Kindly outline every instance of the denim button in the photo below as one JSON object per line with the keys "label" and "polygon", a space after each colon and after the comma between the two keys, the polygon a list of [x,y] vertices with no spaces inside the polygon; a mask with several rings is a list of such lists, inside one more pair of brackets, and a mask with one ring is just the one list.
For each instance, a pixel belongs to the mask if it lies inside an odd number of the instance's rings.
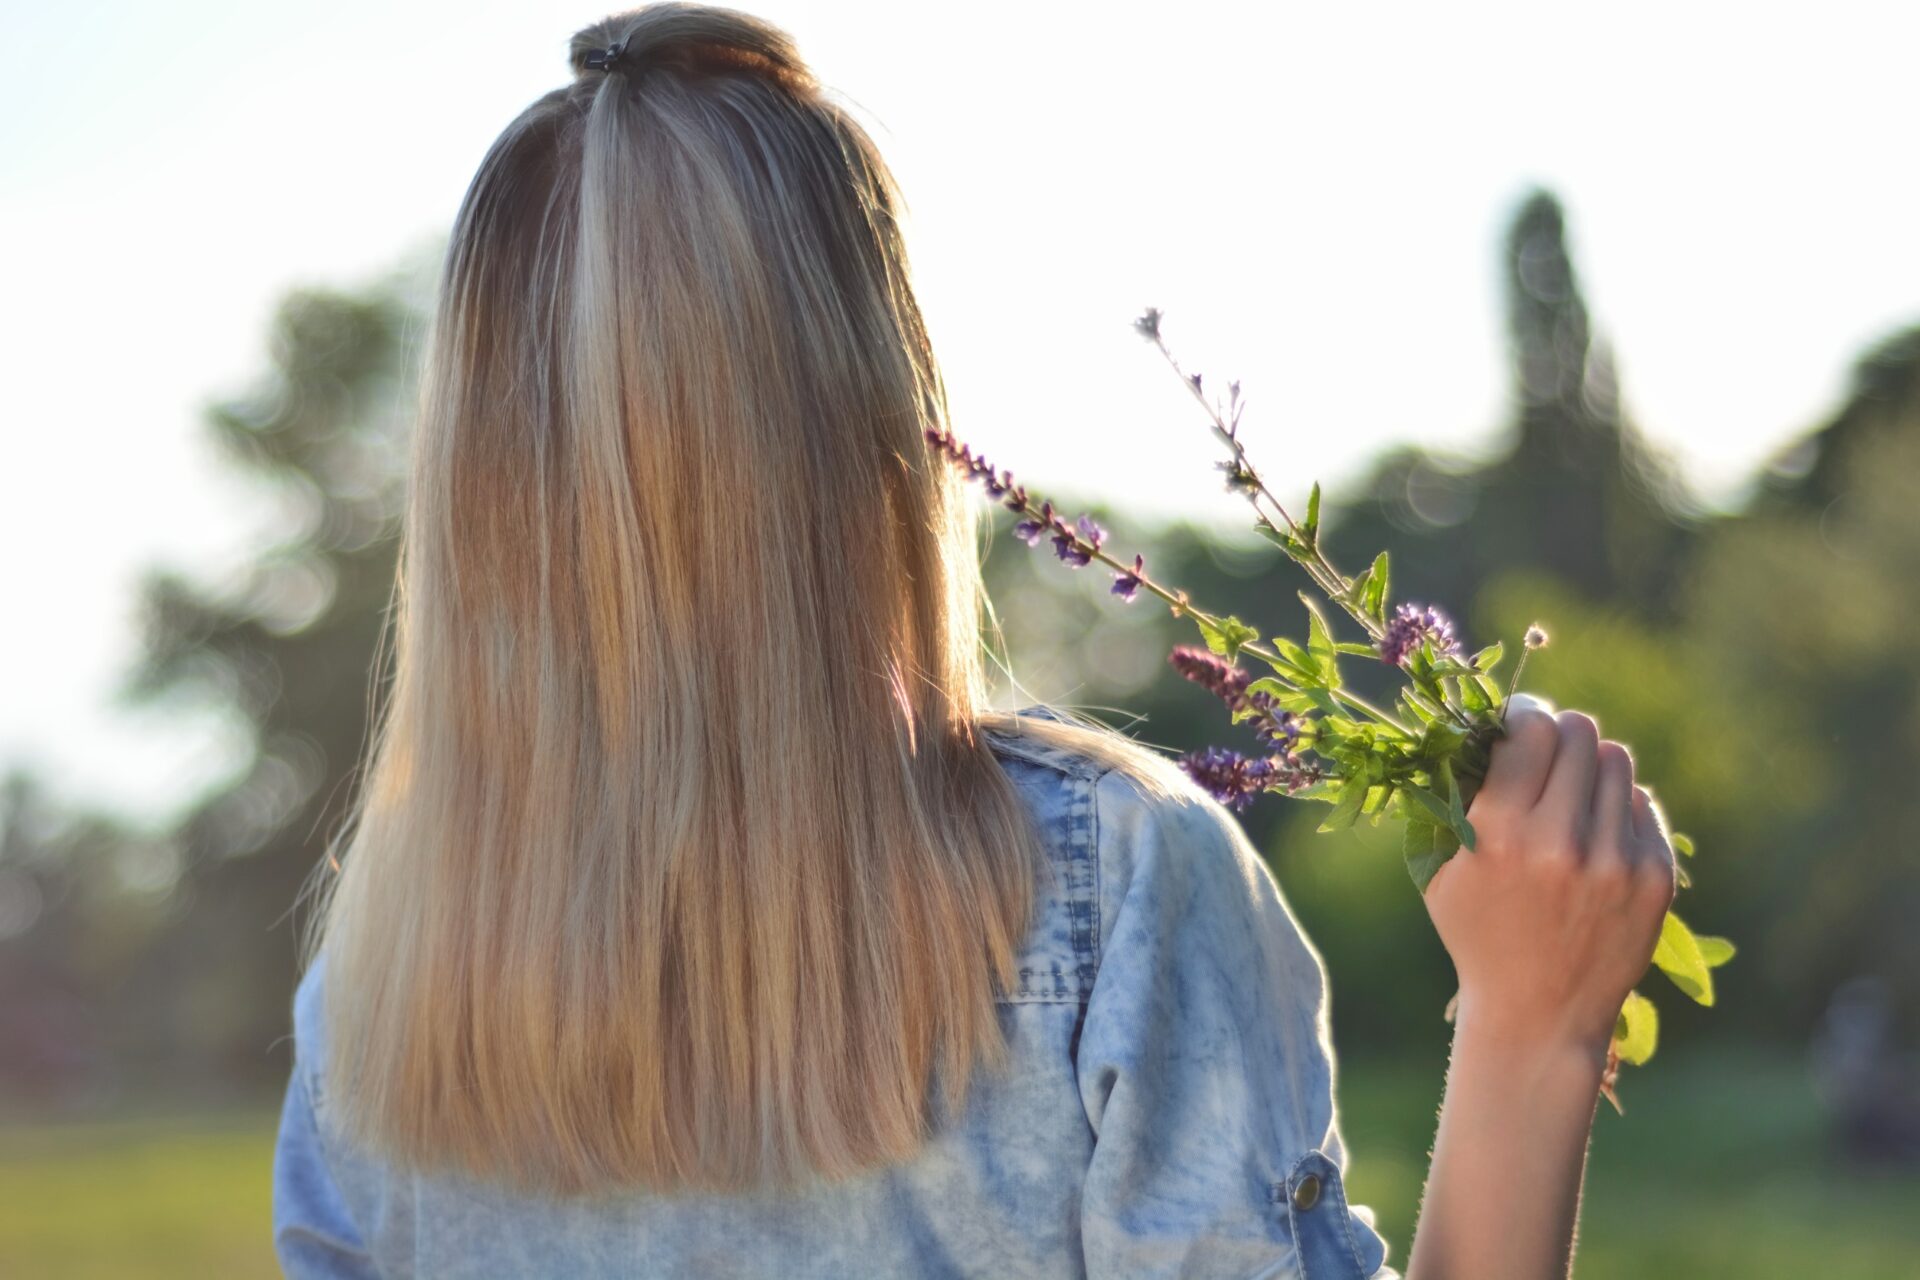
{"label": "denim button", "polygon": [[1292,1195],[1292,1201],[1296,1210],[1303,1212],[1310,1210],[1318,1201],[1320,1190],[1320,1180],[1317,1174],[1307,1173],[1296,1183]]}

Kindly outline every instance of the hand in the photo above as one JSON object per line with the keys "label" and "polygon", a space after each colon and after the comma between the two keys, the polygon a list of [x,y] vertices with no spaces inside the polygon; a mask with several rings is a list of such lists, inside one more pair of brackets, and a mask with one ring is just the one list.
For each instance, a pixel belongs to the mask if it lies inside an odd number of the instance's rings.
{"label": "hand", "polygon": [[1460,978],[1456,1027],[1517,1048],[1571,1048],[1604,1061],[1618,1012],[1630,989],[1645,973],[1675,889],[1674,853],[1648,791],[1634,783],[1632,756],[1624,745],[1600,737],[1595,719],[1521,693],[1506,707],[1506,732],[1492,747],[1489,771],[1466,814],[1476,833],[1476,849],[1457,851],[1430,881],[1424,901]]}

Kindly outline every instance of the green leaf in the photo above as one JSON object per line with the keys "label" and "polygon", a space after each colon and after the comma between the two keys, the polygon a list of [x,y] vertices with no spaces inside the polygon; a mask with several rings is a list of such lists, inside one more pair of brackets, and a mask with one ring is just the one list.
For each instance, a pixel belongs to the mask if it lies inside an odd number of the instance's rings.
{"label": "green leaf", "polygon": [[1474,682],[1485,694],[1491,709],[1498,710],[1505,700],[1505,696],[1497,681],[1486,675],[1479,675],[1474,678]]}
{"label": "green leaf", "polygon": [[1450,760],[1443,759],[1439,765],[1439,773],[1446,787],[1450,824],[1463,845],[1470,851],[1476,848],[1475,834],[1465,815],[1462,805],[1459,787],[1453,773]]}
{"label": "green leaf", "polygon": [[1346,588],[1335,598],[1357,612],[1363,609],[1371,578],[1371,568],[1356,577],[1348,580]]}
{"label": "green leaf", "polygon": [[1319,681],[1318,661],[1296,642],[1287,636],[1275,635],[1268,642],[1290,670],[1284,671],[1301,683],[1313,683]]}
{"label": "green leaf", "polygon": [[1652,961],[1686,994],[1700,1004],[1710,1007],[1715,1002],[1711,972],[1693,933],[1677,915],[1667,912]]}
{"label": "green leaf", "polygon": [[1438,715],[1430,702],[1411,690],[1403,689],[1398,694],[1399,702],[1409,718],[1416,718],[1423,724],[1433,723]]}
{"label": "green leaf", "polygon": [[1433,821],[1443,824],[1450,824],[1450,814],[1445,801],[1425,788],[1407,784],[1402,787],[1402,792],[1427,811]]}
{"label": "green leaf", "polygon": [[1409,873],[1418,891],[1424,894],[1434,875],[1459,848],[1458,839],[1449,827],[1431,820],[1416,812],[1409,817],[1404,839],[1403,853]]}
{"label": "green leaf", "polygon": [[1458,688],[1461,705],[1470,712],[1485,712],[1493,709],[1478,676],[1471,678],[1463,678],[1458,681]]}
{"label": "green leaf", "polygon": [[1435,719],[1425,723],[1411,753],[1419,759],[1436,761],[1452,755],[1460,746],[1467,736],[1466,731],[1460,728],[1450,720]]}
{"label": "green leaf", "polygon": [[1302,537],[1309,547],[1317,545],[1317,534],[1319,526],[1321,502],[1321,489],[1317,480],[1312,487],[1308,503],[1306,519],[1302,528]]}
{"label": "green leaf", "polygon": [[1616,1021],[1613,1045],[1621,1060],[1629,1065],[1642,1066],[1654,1053],[1658,1036],[1658,1020],[1656,1008],[1649,1000],[1636,991],[1629,994]]}
{"label": "green leaf", "polygon": [[1349,780],[1333,810],[1316,830],[1321,833],[1330,832],[1351,826],[1357,819],[1370,788],[1363,781]]}
{"label": "green leaf", "polygon": [[1312,559],[1312,551],[1289,531],[1277,528],[1263,517],[1257,523],[1257,530],[1270,541],[1281,547],[1292,558],[1299,561]]}
{"label": "green leaf", "polygon": [[1448,719],[1444,708],[1438,701],[1413,689],[1402,689],[1401,695],[1420,715],[1424,722],[1444,721]]}
{"label": "green leaf", "polygon": [[1470,661],[1472,667],[1479,671],[1484,672],[1492,670],[1500,661],[1504,651],[1502,643],[1497,641],[1473,655]]}
{"label": "green leaf", "polygon": [[1260,677],[1250,682],[1246,690],[1247,695],[1264,694],[1278,699],[1296,692],[1280,679],[1273,677]]}
{"label": "green leaf", "polygon": [[1325,619],[1316,603],[1302,591],[1299,595],[1310,613],[1309,628],[1309,653],[1315,661],[1321,682],[1329,689],[1341,688],[1335,648]]}
{"label": "green leaf", "polygon": [[1323,778],[1289,795],[1293,799],[1323,800],[1329,803],[1337,803],[1343,785],[1345,780],[1340,778]]}
{"label": "green leaf", "polygon": [[1691,837],[1683,833],[1671,833],[1670,842],[1677,852],[1689,856],[1694,854],[1695,848]]}
{"label": "green leaf", "polygon": [[1210,649],[1231,661],[1236,661],[1242,647],[1259,639],[1258,631],[1230,615],[1219,619],[1217,625],[1198,617],[1194,618]]}
{"label": "green leaf", "polygon": [[1354,642],[1336,642],[1334,647],[1337,652],[1378,659],[1379,655],[1378,649],[1373,645]]}
{"label": "green leaf", "polygon": [[1389,566],[1388,552],[1382,551],[1376,558],[1368,572],[1368,587],[1364,607],[1365,611],[1384,625]]}
{"label": "green leaf", "polygon": [[1725,937],[1696,935],[1695,941],[1704,962],[1710,969],[1727,963],[1737,952],[1735,945]]}

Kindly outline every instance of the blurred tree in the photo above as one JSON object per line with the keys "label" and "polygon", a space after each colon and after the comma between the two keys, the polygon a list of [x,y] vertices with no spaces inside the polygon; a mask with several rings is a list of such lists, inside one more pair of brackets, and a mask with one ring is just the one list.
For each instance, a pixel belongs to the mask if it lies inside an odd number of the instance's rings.
{"label": "blurred tree", "polygon": [[[145,1086],[283,1079],[288,1006],[296,960],[295,901],[340,820],[385,672],[375,668],[394,577],[411,418],[414,342],[437,253],[422,256],[361,296],[313,288],[291,292],[276,311],[269,340],[270,372],[252,392],[210,407],[207,423],[223,453],[248,479],[271,492],[275,517],[241,573],[209,583],[167,568],[151,570],[141,588],[143,652],[118,693],[124,704],[216,707],[244,729],[248,760],[239,773],[192,804],[173,830],[146,841],[96,815],[71,818],[42,838],[41,874],[69,888],[18,941],[35,958],[38,990],[74,993],[89,1008],[88,1032],[104,1060],[139,1069]],[[123,874],[99,873],[111,860]]]}
{"label": "blurred tree", "polygon": [[[1508,230],[1503,264],[1513,378],[1511,422],[1492,459],[1453,459],[1411,444],[1386,453],[1354,495],[1330,506],[1324,542],[1342,568],[1363,567],[1382,547],[1392,551],[1395,581],[1423,600],[1441,604],[1463,620],[1478,587],[1507,570],[1530,569],[1550,575],[1590,600],[1632,597],[1657,616],[1670,610],[1675,579],[1692,533],[1695,504],[1673,462],[1648,443],[1622,407],[1611,350],[1594,337],[1567,243],[1564,213],[1552,194],[1536,189],[1522,200]],[[1471,637],[1475,647],[1500,637]]]}
{"label": "blurred tree", "polygon": [[1833,778],[1825,803],[1767,831],[1741,861],[1744,924],[1758,945],[1753,957],[1793,1025],[1806,1025],[1827,993],[1854,974],[1875,973],[1890,982],[1910,1027],[1920,1022],[1920,790],[1920,651],[1913,643],[1912,621],[1920,614],[1920,335],[1920,325],[1882,341],[1856,364],[1848,397],[1833,418],[1776,458],[1747,512],[1716,523],[1703,541],[1688,581],[1686,625],[1738,686],[1784,711],[1766,728],[1768,746],[1798,770]]}
{"label": "blurred tree", "polygon": [[295,291],[279,308],[270,337],[272,372],[254,393],[214,406],[208,421],[228,458],[281,498],[282,520],[235,584],[200,585],[168,570],[152,573],[144,588],[145,652],[122,692],[133,703],[197,694],[225,704],[246,724],[253,746],[250,763],[232,783],[207,797],[186,816],[178,834],[192,906],[130,976],[129,995],[144,1038],[196,1063],[211,1060],[227,1076],[280,1073],[286,1065],[266,1053],[274,1029],[284,1026],[296,955],[292,905],[339,820],[371,721],[370,686],[385,685],[375,660],[393,586],[411,415],[409,331],[420,311],[405,291],[417,276],[395,278],[363,297],[318,290]]}

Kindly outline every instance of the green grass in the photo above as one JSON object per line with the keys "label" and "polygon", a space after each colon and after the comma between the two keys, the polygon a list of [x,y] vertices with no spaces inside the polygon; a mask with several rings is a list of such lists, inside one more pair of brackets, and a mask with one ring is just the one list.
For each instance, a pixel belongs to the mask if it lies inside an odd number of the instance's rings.
{"label": "green grass", "polygon": [[[1601,1103],[1585,1183],[1575,1274],[1580,1280],[1688,1280],[1719,1276],[1881,1280],[1911,1272],[1920,1250],[1920,1172],[1871,1174],[1848,1170],[1832,1155],[1821,1114],[1799,1061],[1774,1054],[1738,1055],[1722,1050],[1707,1054],[1663,1053],[1644,1069],[1622,1071],[1623,1117]],[[1404,1267],[1442,1084],[1439,1066],[1355,1064],[1341,1064],[1341,1121],[1351,1154],[1350,1198],[1375,1208],[1395,1265]]]}
{"label": "green grass", "polygon": [[[1920,1174],[1869,1176],[1844,1171],[1829,1155],[1817,1107],[1796,1060],[1768,1055],[1674,1053],[1623,1077],[1624,1118],[1601,1106],[1589,1169],[1575,1273],[1579,1280],[1660,1280],[1724,1276],[1876,1280],[1911,1272],[1920,1250]],[[0,1274],[41,1280],[275,1276],[269,1225],[274,1114],[264,1110],[70,1125],[0,1127]],[[1376,1209],[1395,1264],[1404,1267],[1441,1084],[1438,1063],[1341,1064],[1342,1124],[1353,1156],[1349,1194]]]}
{"label": "green grass", "polygon": [[0,1128],[0,1276],[56,1280],[197,1280],[279,1276],[270,1240],[272,1152],[277,1115],[262,1109],[230,1115],[200,1115],[65,1125]]}

